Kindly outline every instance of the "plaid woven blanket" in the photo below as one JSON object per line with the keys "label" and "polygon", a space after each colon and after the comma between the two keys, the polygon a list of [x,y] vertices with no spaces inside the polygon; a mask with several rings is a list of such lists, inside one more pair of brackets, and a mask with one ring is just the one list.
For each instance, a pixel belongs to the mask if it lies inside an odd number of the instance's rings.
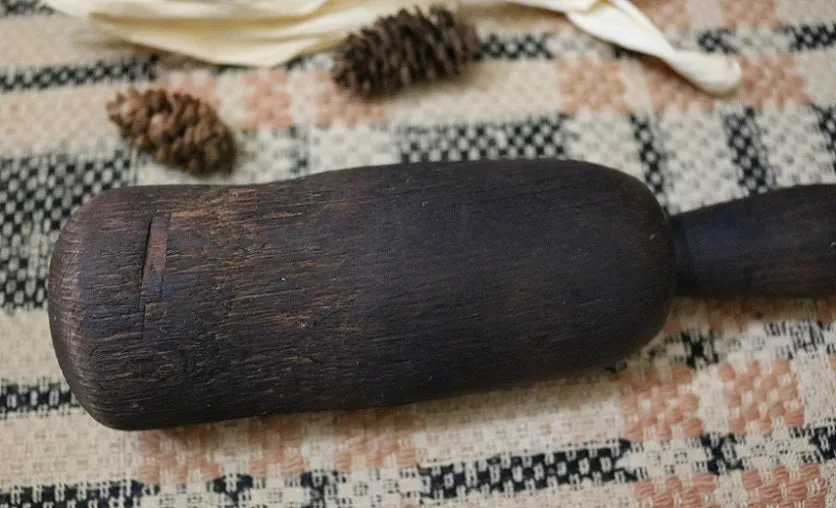
{"label": "plaid woven blanket", "polygon": [[574,378],[388,409],[278,416],[159,431],[119,432],[98,425],[80,408],[62,377],[52,351],[45,306],[47,265],[59,228],[74,210],[95,194],[116,186],[190,182],[185,174],[159,166],[121,141],[107,118],[104,104],[131,83],[186,90],[211,101],[237,133],[242,156],[234,175],[215,182],[264,182],[357,165],[486,158],[569,157],[605,164],[642,178],[671,213],[785,186],[836,181],[836,4],[831,0],[650,0],[636,2],[678,46],[737,55],[745,72],[738,95],[719,101],[696,91],[662,65],[589,38],[556,14],[488,6],[473,13],[483,40],[482,55],[469,74],[453,82],[415,89],[387,100],[363,104],[336,91],[327,76],[329,55],[311,56],[271,70],[215,67],[96,38],[84,24],[53,13],[33,0],[0,0],[0,507],[160,507],[225,506],[350,507],[437,506],[755,506],[836,507],[836,301],[678,301],[661,336],[622,364]]}

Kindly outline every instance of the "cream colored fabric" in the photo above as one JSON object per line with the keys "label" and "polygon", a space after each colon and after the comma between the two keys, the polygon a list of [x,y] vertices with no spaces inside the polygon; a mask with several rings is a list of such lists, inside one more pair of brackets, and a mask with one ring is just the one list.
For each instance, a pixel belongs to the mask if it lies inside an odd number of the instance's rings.
{"label": "cream colored fabric", "polygon": [[[162,0],[46,0],[47,4],[61,12],[85,19],[114,36],[139,44],[183,54],[214,63],[254,66],[271,66],[283,63],[297,56],[330,47],[351,31],[370,23],[379,16],[415,5],[426,7],[433,1],[423,0],[256,0],[252,1],[218,0],[212,1]],[[638,52],[658,57],[686,79],[707,93],[718,95],[729,93],[737,87],[741,78],[740,65],[727,55],[676,50],[646,16],[627,0],[514,0],[516,5],[548,9],[566,14],[572,23],[596,37]],[[488,3],[482,0],[464,0],[467,6],[473,9]]]}

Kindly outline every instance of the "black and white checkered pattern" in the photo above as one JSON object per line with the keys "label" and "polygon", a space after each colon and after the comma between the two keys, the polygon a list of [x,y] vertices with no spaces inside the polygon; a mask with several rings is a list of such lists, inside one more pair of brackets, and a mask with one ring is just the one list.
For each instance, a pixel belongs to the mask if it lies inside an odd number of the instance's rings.
{"label": "black and white checkered pattern", "polygon": [[8,491],[0,490],[0,506],[12,508],[70,508],[117,507],[130,508],[139,506],[139,502],[142,497],[155,494],[160,490],[157,486],[151,487],[136,481],[127,480],[115,481],[68,484],[43,485],[22,487],[13,487]]}
{"label": "black and white checkered pattern", "polygon": [[[652,111],[655,90],[646,89],[634,54],[574,32],[485,35],[478,70],[497,65],[474,80],[442,85],[410,100],[394,98],[369,125],[323,126],[314,119],[315,101],[293,97],[291,116],[302,124],[239,134],[240,161],[232,178],[211,178],[203,183],[259,183],[343,167],[398,162],[539,157],[572,157],[605,164],[642,179],[672,213],[785,185],[836,181],[836,114],[832,82],[817,71],[832,62],[834,24],[727,29],[702,22],[701,28],[668,34],[680,47],[759,58],[793,51],[794,71],[803,77],[806,97],[815,104],[781,104],[745,109],[730,100],[715,108],[693,103],[693,109]],[[718,477],[717,503],[744,492],[728,473],[787,464],[817,464],[836,459],[836,435],[826,397],[809,396],[819,385],[809,380],[830,369],[826,356],[836,354],[835,325],[804,315],[775,322],[748,323],[745,330],[709,326],[704,309],[687,314],[705,319],[663,336],[618,366],[627,370],[687,366],[695,376],[689,387],[700,397],[707,431],[698,437],[632,441],[617,438],[528,446],[535,439],[496,439],[498,446],[462,454],[432,451],[405,467],[387,466],[338,470],[305,449],[302,470],[260,477],[248,470],[247,458],[222,463],[222,476],[195,483],[154,485],[124,476],[126,469],[98,473],[79,471],[90,483],[51,484],[18,476],[11,482],[0,481],[0,507],[155,506],[159,507],[216,506],[359,507],[458,503],[485,504],[498,499],[509,504],[535,492],[553,506],[555,485],[567,491],[599,484],[633,492],[632,483],[674,475],[706,474]],[[107,188],[124,184],[195,183],[189,176],[118,148],[78,154],[79,147],[55,149],[48,154],[12,141],[3,146],[31,155],[0,153],[0,307],[4,310],[43,306],[48,258],[59,228],[81,203]],[[805,424],[768,435],[723,433],[724,415],[721,388],[705,381],[717,371],[715,364],[754,359],[791,359],[805,407]],[[34,95],[44,91],[158,80],[171,72],[187,74],[198,65],[135,59],[0,70],[0,98]],[[64,425],[63,412],[80,418],[82,411],[57,372],[25,359],[0,379],[0,419],[5,426],[21,422],[24,437],[30,425]],[[614,58],[624,59],[617,63],[626,89],[620,107],[566,114],[555,60]],[[292,81],[310,79],[303,73],[328,69],[328,55],[300,58],[284,66]],[[0,0],[0,16],[25,16],[48,11],[32,0]],[[215,78],[239,80],[247,70],[224,66],[207,69]],[[482,416],[451,409],[450,427],[465,427]],[[456,102],[461,85],[469,94],[459,108],[475,114],[452,116],[447,105]],[[345,443],[307,435],[303,447],[341,446]],[[29,354],[26,334],[14,333],[15,358]],[[29,369],[44,369],[51,378],[10,379]],[[135,460],[130,453],[113,449],[113,464]],[[515,80],[498,79],[507,69],[525,69]],[[425,428],[409,435],[417,441],[434,439]],[[41,309],[11,315],[46,316]],[[441,113],[432,116],[423,110],[434,105]],[[58,471],[73,481],[75,471]],[[821,361],[820,371],[804,368]],[[40,456],[27,468],[41,467]],[[225,108],[235,101],[221,96]]]}
{"label": "black and white checkered pattern", "polygon": [[41,379],[38,383],[26,384],[8,382],[0,378],[0,420],[23,413],[30,413],[42,415],[47,415],[55,413],[64,413],[71,409],[79,407],[78,403],[65,382],[57,382],[47,379]]}
{"label": "black and white checkered pattern", "polygon": [[0,93],[29,90],[41,90],[58,87],[88,85],[97,83],[149,81],[157,78],[158,57],[153,56],[127,58],[121,61],[103,61],[82,65],[64,65],[18,70],[0,74]]}
{"label": "black and white checkered pattern", "polygon": [[516,456],[508,454],[496,456],[468,463],[441,465],[420,469],[425,484],[424,498],[428,500],[463,499],[476,492],[485,497],[494,494],[508,495],[526,491],[531,492],[561,485],[577,485],[583,482],[591,482],[596,484],[633,482],[638,480],[640,473],[627,470],[618,463],[631,448],[630,441],[620,440],[610,446],[592,447],[576,450]]}
{"label": "black and white checkered pattern", "polygon": [[752,108],[745,108],[743,111],[726,115],[724,119],[724,125],[727,136],[727,142],[734,161],[739,170],[739,184],[751,194],[757,194],[765,192],[774,187],[774,177],[761,136],[761,132],[756,120],[757,112]]}
{"label": "black and white checkered pattern", "polygon": [[0,159],[0,225],[0,293],[0,308],[42,306],[45,300],[46,279],[51,248],[63,223],[80,205],[103,190],[129,183],[132,177],[131,172],[136,160],[136,154],[130,150],[118,149],[110,153],[81,155],[68,155],[59,153]]}
{"label": "black and white checkered pattern", "polygon": [[668,202],[666,187],[666,170],[667,157],[660,145],[659,138],[658,119],[648,117],[636,114],[630,114],[629,118],[634,130],[634,135],[639,147],[639,156],[644,168],[643,179],[653,192],[662,206],[666,206]]}
{"label": "black and white checkered pattern", "polygon": [[0,3],[0,18],[4,17],[29,15],[38,14],[43,15],[55,12],[37,0],[2,0]]}
{"label": "black and white checkered pattern", "polygon": [[[829,144],[828,149],[832,154],[836,154],[836,107],[832,106],[826,107],[813,106],[813,110],[816,112],[820,132],[825,136],[827,141]],[[836,158],[834,158],[834,170],[836,173]]]}
{"label": "black and white checkered pattern", "polygon": [[818,50],[835,46],[836,44],[836,24],[821,24],[819,25],[801,25],[791,26],[784,28],[786,32],[791,38],[790,49],[794,51],[813,50]]}
{"label": "black and white checkered pattern", "polygon": [[735,35],[731,29],[720,28],[722,29],[706,30],[696,35],[698,47],[702,50],[709,53],[716,53],[733,54],[739,51],[738,43],[735,39]]}
{"label": "black and white checkered pattern", "polygon": [[[454,500],[477,501],[535,492],[562,486],[629,484],[643,481],[652,476],[700,473],[721,477],[733,472],[755,469],[766,460],[776,461],[781,454],[790,455],[801,463],[819,464],[836,459],[836,428],[828,425],[793,429],[773,436],[749,436],[727,433],[707,433],[691,438],[673,440],[660,447],[653,443],[637,443],[624,439],[539,453],[503,454],[463,462],[430,464],[403,468],[392,478],[377,478],[372,470],[350,474],[327,470],[310,470],[272,482],[247,474],[228,474],[209,481],[202,490],[188,490],[181,486],[159,486],[128,479],[93,483],[0,487],[0,506],[11,508],[129,507],[145,504],[162,507],[199,506],[222,506],[226,507],[276,505],[292,508],[348,508],[360,502],[365,506],[388,506],[392,504],[432,505]],[[376,493],[369,488],[372,482],[382,483],[384,487],[377,486]]]}
{"label": "black and white checkered pattern", "polygon": [[509,158],[560,157],[565,156],[565,141],[561,126],[566,117],[560,113],[552,116],[536,118],[526,121],[427,127],[410,126],[401,129],[398,135],[402,162],[471,160]]}
{"label": "black and white checkered pattern", "polygon": [[508,36],[502,37],[496,34],[488,34],[480,39],[480,50],[477,56],[477,61],[488,58],[498,60],[541,59],[553,59],[554,55],[548,45],[548,34],[534,35]]}
{"label": "black and white checkered pattern", "polygon": [[782,357],[791,358],[801,355],[812,353],[819,350],[834,346],[833,339],[836,334],[836,328],[833,324],[814,321],[799,322],[785,321],[764,324],[764,335],[769,338],[789,337],[790,343],[780,348],[779,353]]}

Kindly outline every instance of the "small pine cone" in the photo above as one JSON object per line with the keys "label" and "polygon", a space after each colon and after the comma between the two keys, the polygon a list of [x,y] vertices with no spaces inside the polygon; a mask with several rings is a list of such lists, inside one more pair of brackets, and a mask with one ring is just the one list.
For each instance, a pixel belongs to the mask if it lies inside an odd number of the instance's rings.
{"label": "small pine cone", "polygon": [[413,13],[403,9],[394,15],[379,18],[372,26],[364,28],[358,33],[352,34],[337,48],[331,75],[337,85],[365,97],[393,93],[413,83],[424,81],[431,81],[460,74],[465,65],[475,57],[479,43],[475,28],[444,7],[432,6],[427,16],[417,7]]}
{"label": "small pine cone", "polygon": [[131,87],[125,94],[118,94],[115,100],[107,104],[108,117],[119,127],[122,136],[131,139],[135,148],[152,153],[157,162],[178,167],[192,174],[206,174],[223,169],[228,169],[235,155],[234,139],[231,131],[207,102],[187,94],[157,89],[148,90],[142,93]]}

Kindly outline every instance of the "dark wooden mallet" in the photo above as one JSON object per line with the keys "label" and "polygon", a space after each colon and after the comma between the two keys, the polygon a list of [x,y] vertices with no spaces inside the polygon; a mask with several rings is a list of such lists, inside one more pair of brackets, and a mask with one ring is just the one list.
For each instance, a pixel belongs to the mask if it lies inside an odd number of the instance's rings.
{"label": "dark wooden mallet", "polygon": [[52,257],[48,306],[52,336],[59,363],[78,401],[99,422],[118,429],[148,429],[277,413],[399,404],[570,373],[619,361],[651,339],[663,326],[673,296],[815,298],[836,295],[836,185],[813,185],[781,190],[697,210],[668,218],[643,183],[621,172],[579,161],[523,160],[371,167],[325,173],[291,181],[245,186],[188,185],[131,187],[106,191],[83,206],[63,228]]}

